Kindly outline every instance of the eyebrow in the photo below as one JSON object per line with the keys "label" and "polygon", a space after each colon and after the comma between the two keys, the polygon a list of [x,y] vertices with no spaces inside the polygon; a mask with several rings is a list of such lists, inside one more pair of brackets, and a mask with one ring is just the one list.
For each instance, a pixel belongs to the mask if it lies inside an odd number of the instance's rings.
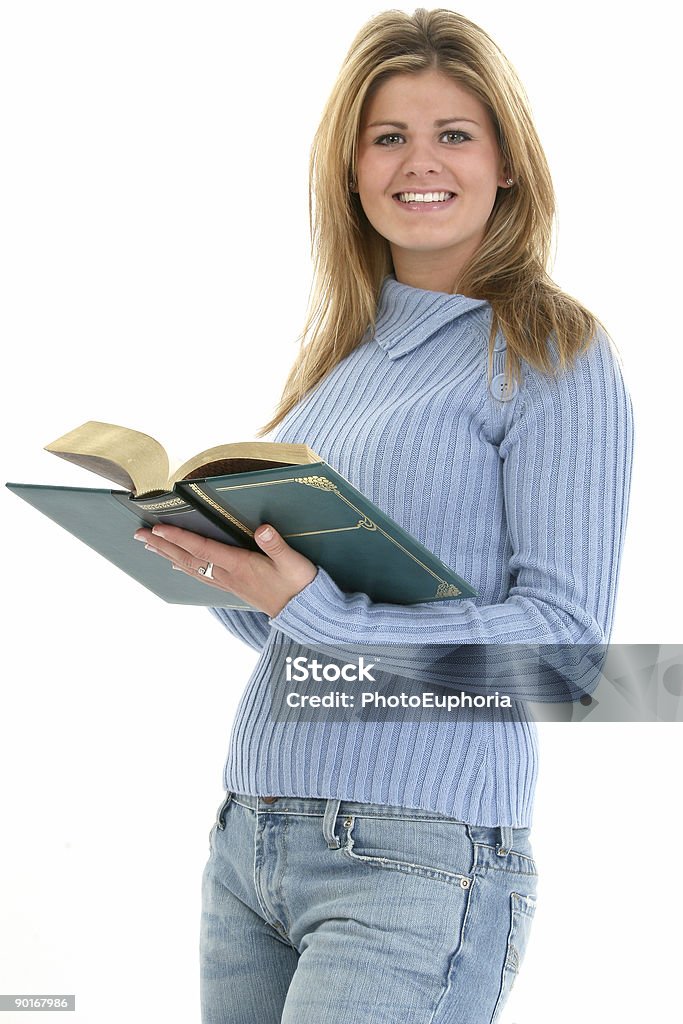
{"label": "eyebrow", "polygon": [[[386,120],[379,120],[366,125],[366,128],[384,126],[388,126],[398,128],[402,130],[407,130],[409,126],[405,123]],[[454,122],[464,122],[473,124],[479,127],[480,125],[475,120],[459,117],[453,117],[434,121],[434,126],[438,128]]]}

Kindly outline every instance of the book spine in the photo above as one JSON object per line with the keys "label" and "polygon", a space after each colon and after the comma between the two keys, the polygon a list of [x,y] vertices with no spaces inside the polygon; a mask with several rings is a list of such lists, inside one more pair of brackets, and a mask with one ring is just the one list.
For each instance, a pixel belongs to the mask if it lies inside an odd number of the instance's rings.
{"label": "book spine", "polygon": [[184,499],[204,517],[223,533],[230,537],[233,543],[237,546],[254,550],[260,550],[253,537],[253,532],[228,510],[224,508],[201,486],[201,482],[183,481],[177,483],[174,488],[174,492]]}

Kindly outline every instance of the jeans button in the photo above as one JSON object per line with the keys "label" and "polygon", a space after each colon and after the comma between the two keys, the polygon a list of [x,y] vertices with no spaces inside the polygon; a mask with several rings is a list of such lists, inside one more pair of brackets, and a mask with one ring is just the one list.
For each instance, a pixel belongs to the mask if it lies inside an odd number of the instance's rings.
{"label": "jeans button", "polygon": [[273,803],[279,798],[276,796],[264,796],[262,797],[261,798],[262,802],[269,804]]}

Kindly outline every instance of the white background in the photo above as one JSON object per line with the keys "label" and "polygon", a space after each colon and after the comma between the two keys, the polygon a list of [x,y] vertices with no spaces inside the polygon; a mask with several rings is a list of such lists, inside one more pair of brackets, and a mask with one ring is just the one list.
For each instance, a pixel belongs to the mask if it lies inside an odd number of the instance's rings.
{"label": "white background", "polygon": [[[2,480],[99,486],[94,478],[41,450],[44,444],[89,418],[121,423],[151,433],[182,459],[212,444],[250,438],[271,413],[296,350],[310,284],[306,167],[312,134],[342,59],[360,25],[383,6],[363,2],[239,5],[214,2],[14,2],[0,7],[2,343]],[[257,656],[200,609],[167,606],[3,488],[4,670],[0,755],[1,871],[0,992],[76,993],[79,1024],[159,1020],[198,1022],[199,889],[234,709]],[[461,4],[458,9],[492,34],[524,80],[557,188],[560,231],[553,277],[602,318],[621,352],[636,415],[636,454],[613,642],[680,643],[681,579],[678,418],[683,372],[677,317],[679,150],[673,95],[679,62],[670,6],[655,1],[632,19],[619,4],[576,1],[558,8],[530,0]],[[541,874],[538,906],[526,960],[501,1023],[535,1024],[669,1019],[677,1010],[681,912],[680,728],[677,724],[568,725],[541,724],[541,766],[532,836]]]}

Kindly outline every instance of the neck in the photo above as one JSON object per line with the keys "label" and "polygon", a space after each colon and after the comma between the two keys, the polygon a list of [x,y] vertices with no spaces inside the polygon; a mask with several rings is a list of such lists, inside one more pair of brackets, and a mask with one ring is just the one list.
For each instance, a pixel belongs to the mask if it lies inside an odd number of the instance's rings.
{"label": "neck", "polygon": [[452,253],[437,252],[431,253],[410,251],[390,245],[396,281],[420,289],[459,295],[459,282],[463,269],[471,254],[460,254],[454,258]]}

